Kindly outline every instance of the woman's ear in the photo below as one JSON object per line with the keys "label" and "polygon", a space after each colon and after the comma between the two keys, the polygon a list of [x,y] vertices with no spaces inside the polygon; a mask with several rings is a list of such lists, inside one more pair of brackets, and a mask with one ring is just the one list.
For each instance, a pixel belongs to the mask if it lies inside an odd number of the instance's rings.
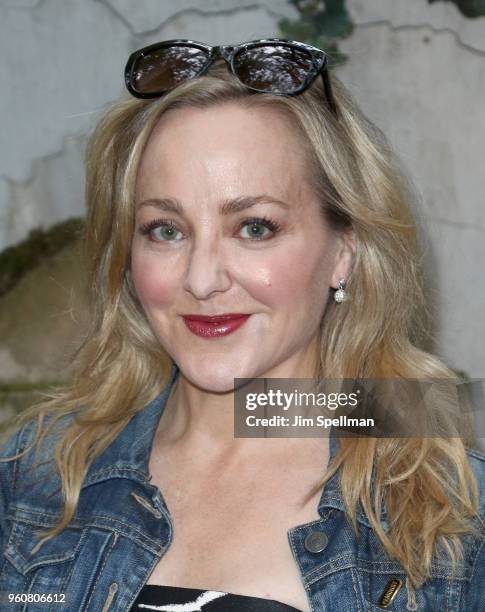
{"label": "woman's ear", "polygon": [[356,239],[354,229],[348,229],[339,232],[337,236],[337,245],[334,269],[331,279],[331,286],[336,289],[339,285],[339,280],[342,279],[347,280],[350,274],[355,256],[356,250]]}

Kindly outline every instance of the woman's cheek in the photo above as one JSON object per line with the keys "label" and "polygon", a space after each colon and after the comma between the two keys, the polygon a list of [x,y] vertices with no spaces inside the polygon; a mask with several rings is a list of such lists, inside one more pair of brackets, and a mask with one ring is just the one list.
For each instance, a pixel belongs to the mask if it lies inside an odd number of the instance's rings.
{"label": "woman's cheek", "polygon": [[168,305],[171,303],[176,283],[166,274],[160,268],[160,264],[152,263],[149,258],[138,258],[133,258],[131,267],[133,284],[140,301],[145,307],[160,306]]}
{"label": "woman's cheek", "polygon": [[264,263],[256,264],[249,270],[242,274],[240,284],[245,287],[250,295],[259,302],[269,306],[276,305],[282,305],[292,298],[295,287],[295,283],[298,279],[298,273],[293,267],[288,259],[279,257],[270,260]]}

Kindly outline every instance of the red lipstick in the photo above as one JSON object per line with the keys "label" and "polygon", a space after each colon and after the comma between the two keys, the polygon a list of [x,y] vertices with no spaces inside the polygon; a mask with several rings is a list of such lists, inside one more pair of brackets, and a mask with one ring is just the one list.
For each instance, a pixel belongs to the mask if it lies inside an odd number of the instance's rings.
{"label": "red lipstick", "polygon": [[238,313],[225,314],[209,316],[195,315],[183,315],[183,319],[188,329],[196,335],[207,338],[219,337],[227,335],[235,331],[244,324],[250,315]]}

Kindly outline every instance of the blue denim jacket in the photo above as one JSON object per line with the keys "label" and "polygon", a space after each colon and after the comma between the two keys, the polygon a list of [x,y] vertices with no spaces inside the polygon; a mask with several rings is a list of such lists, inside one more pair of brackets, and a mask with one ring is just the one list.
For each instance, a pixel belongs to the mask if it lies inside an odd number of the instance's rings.
{"label": "blue denim jacket", "polygon": [[[130,421],[128,425],[91,466],[83,484],[78,510],[69,527],[37,549],[38,537],[34,530],[54,526],[61,510],[60,479],[48,473],[50,456],[45,456],[45,449],[53,449],[54,441],[42,446],[39,467],[33,470],[34,453],[30,452],[18,460],[0,464],[0,591],[17,594],[18,604],[7,604],[7,593],[2,593],[1,610],[127,612],[157,563],[168,549],[173,536],[171,519],[160,490],[149,482],[148,463],[153,437],[179,368],[173,366],[171,380],[160,394]],[[388,558],[362,510],[358,515],[360,538],[356,537],[345,515],[337,474],[325,486],[318,507],[320,519],[291,528],[287,533],[289,542],[312,611],[429,610],[476,612],[485,609],[485,531],[481,522],[481,539],[465,537],[465,555],[454,578],[450,579],[450,567],[445,557],[435,557],[431,578],[417,591],[407,588],[406,575],[399,563]],[[8,439],[2,457],[24,449],[34,433],[30,423]],[[481,518],[485,508],[485,455],[469,450],[469,459],[478,479],[481,492]],[[392,592],[395,579],[403,582],[388,608],[380,607],[381,597]],[[28,594],[55,598],[57,602],[43,604],[28,600]],[[338,447],[338,439],[330,435],[330,456],[334,455]],[[383,508],[381,519],[384,529],[388,528],[386,512]]]}

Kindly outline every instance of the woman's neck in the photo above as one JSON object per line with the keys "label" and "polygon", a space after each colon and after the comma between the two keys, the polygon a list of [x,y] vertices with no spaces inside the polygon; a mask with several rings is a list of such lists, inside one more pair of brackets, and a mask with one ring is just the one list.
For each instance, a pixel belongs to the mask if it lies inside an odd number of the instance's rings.
{"label": "woman's neck", "polygon": [[[218,456],[229,453],[233,456],[260,453],[263,448],[267,451],[281,449],[288,453],[289,446],[297,446],[305,440],[296,438],[234,438],[235,397],[234,390],[222,393],[208,391],[195,385],[180,371],[166,404],[156,435],[157,444],[190,448],[194,453],[196,449],[205,457]],[[259,378],[313,378],[315,370],[315,358],[309,358],[308,352],[304,359],[300,354],[297,359],[286,362],[257,377]]]}

